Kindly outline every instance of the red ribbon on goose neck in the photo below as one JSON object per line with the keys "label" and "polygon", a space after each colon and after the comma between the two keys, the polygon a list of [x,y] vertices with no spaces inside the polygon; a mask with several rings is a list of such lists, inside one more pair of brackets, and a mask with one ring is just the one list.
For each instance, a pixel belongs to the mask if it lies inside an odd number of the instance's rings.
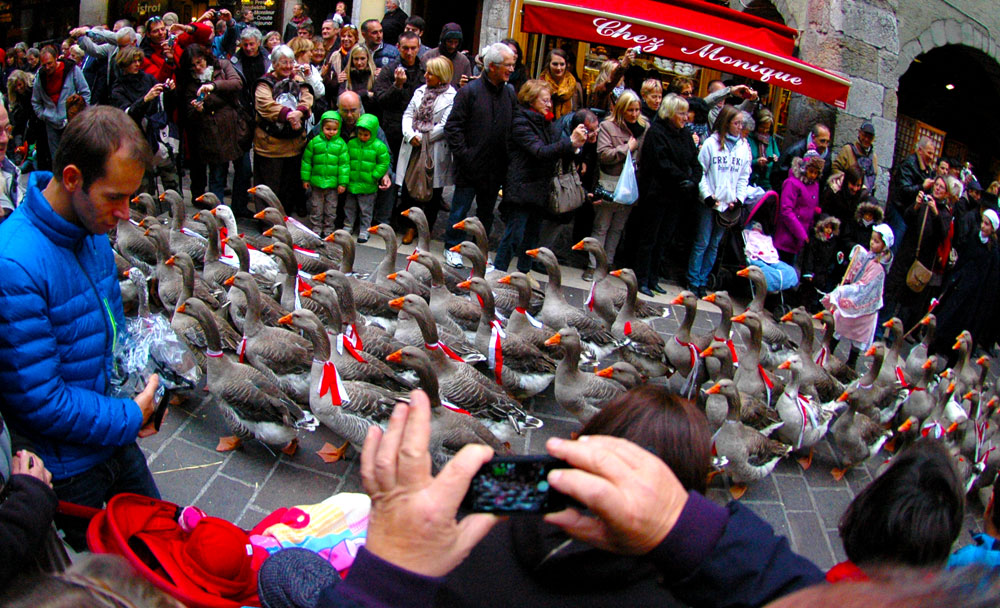
{"label": "red ribbon on goose neck", "polygon": [[912,389],[910,384],[906,382],[902,367],[897,365],[895,368],[895,374],[897,379],[901,384],[902,388],[908,390]]}
{"label": "red ribbon on goose neck", "polygon": [[323,368],[318,393],[321,398],[329,391],[331,394],[331,400],[334,406],[340,406],[350,401],[350,398],[347,393],[335,364],[331,361],[327,361],[323,363]]}
{"label": "red ribbon on goose neck", "polygon": [[[406,271],[409,271],[410,266],[413,262],[414,261],[408,259],[405,268]],[[420,253],[419,247],[415,247],[412,254],[416,254]]]}
{"label": "red ribbon on goose neck", "polygon": [[351,322],[346,328],[344,334],[348,341],[352,343],[355,349],[363,349],[363,342],[355,324]]}
{"label": "red ribbon on goose neck", "polygon": [[730,352],[733,365],[738,365],[739,362],[737,352],[734,341],[730,338],[724,339],[719,338],[713,335],[713,338],[717,341],[725,343]]}
{"label": "red ribbon on goose neck", "polygon": [[518,306],[515,309],[516,312],[523,314],[531,325],[537,328],[542,328],[543,324],[534,317],[523,307]]}
{"label": "red ribbon on goose neck", "polygon": [[816,364],[822,367],[827,359],[829,352],[826,346],[824,344],[817,355],[815,360]]}
{"label": "red ribbon on goose neck", "polygon": [[491,320],[491,333],[488,352],[488,360],[490,368],[494,370],[494,374],[497,384],[502,386],[502,371],[503,365],[502,342],[506,335],[499,321],[500,320]]}
{"label": "red ribbon on goose neck", "polygon": [[585,301],[586,306],[590,311],[594,311],[594,295],[597,281],[593,281],[588,295]]}
{"label": "red ribbon on goose neck", "polygon": [[690,354],[690,365],[693,370],[697,361],[699,352],[696,345],[690,342],[684,342],[680,340],[676,335],[675,337],[675,341],[689,350]]}
{"label": "red ribbon on goose neck", "polygon": [[448,347],[443,342],[439,340],[438,342],[432,343],[425,343],[425,348],[429,350],[435,350],[440,349],[450,358],[457,361],[464,361],[457,354]]}
{"label": "red ribbon on goose neck", "polygon": [[237,349],[237,353],[239,357],[239,362],[244,363],[245,356],[247,344],[247,339],[245,335],[242,338],[240,343]]}
{"label": "red ribbon on goose neck", "polygon": [[337,343],[338,353],[342,354],[343,350],[345,350],[356,360],[361,363],[367,363],[366,359],[358,352],[356,348],[344,334],[338,334],[337,339]]}

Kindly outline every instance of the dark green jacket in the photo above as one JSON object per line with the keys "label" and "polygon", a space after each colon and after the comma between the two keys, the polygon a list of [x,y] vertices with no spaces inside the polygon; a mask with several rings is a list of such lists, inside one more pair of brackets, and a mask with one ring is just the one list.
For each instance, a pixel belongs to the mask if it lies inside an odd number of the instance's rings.
{"label": "dark green jacket", "polygon": [[[301,167],[301,181],[310,183],[312,186],[327,189],[349,184],[350,168],[347,143],[338,134],[329,140],[321,131],[316,137],[309,141],[303,152]],[[340,121],[339,113],[333,111],[329,111],[322,114],[321,121],[330,119]]]}
{"label": "dark green jacket", "polygon": [[350,140],[347,145],[350,159],[350,175],[348,189],[353,194],[372,194],[377,192],[379,180],[388,172],[390,157],[388,147],[377,138],[379,126],[377,118],[371,114],[363,114],[358,121],[358,129],[363,128],[371,131],[371,137],[367,142],[363,142],[357,137]]}

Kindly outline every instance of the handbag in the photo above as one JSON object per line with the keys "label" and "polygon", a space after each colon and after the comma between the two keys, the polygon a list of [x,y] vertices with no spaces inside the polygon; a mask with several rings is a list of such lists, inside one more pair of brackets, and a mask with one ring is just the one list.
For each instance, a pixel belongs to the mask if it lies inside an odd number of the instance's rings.
{"label": "handbag", "polygon": [[560,159],[556,164],[556,169],[552,179],[547,204],[548,211],[557,215],[576,210],[583,205],[586,195],[580,176],[571,163],[571,167],[569,171],[564,170],[564,164]]}
{"label": "handbag", "polygon": [[404,183],[410,197],[419,202],[427,202],[433,197],[433,161],[428,151],[429,133],[424,131],[419,151],[416,155],[412,149],[404,178]]}
{"label": "handbag", "polygon": [[909,289],[914,292],[919,293],[923,291],[931,281],[933,274],[932,270],[928,268],[919,261],[919,254],[929,209],[925,206],[925,211],[922,222],[914,261],[911,265],[906,276],[906,283]]}
{"label": "handbag", "polygon": [[742,218],[741,206],[737,203],[733,203],[724,211],[713,210],[712,212],[716,223],[720,228],[727,229],[732,228],[738,224]]}

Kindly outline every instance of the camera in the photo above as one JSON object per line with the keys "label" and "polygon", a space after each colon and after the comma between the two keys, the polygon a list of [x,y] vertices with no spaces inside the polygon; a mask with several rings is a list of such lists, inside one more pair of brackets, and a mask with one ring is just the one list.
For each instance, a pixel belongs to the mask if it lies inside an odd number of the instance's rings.
{"label": "camera", "polygon": [[551,488],[547,480],[550,470],[570,467],[566,462],[547,456],[507,456],[494,458],[482,466],[472,480],[468,491],[463,500],[462,506],[466,511],[505,514],[535,514],[561,511],[577,502]]}
{"label": "camera", "polygon": [[608,202],[614,202],[614,193],[599,185],[594,188],[593,194],[595,199],[602,199]]}

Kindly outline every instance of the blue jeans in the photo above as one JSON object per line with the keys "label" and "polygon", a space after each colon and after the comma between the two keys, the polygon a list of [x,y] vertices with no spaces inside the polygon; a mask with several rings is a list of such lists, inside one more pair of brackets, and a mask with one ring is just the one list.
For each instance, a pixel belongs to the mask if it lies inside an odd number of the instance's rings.
{"label": "blue jeans", "polygon": [[688,265],[687,278],[689,288],[704,288],[707,284],[708,278],[714,266],[720,242],[726,231],[715,222],[713,210],[702,204],[698,204],[696,212],[696,233]]}
{"label": "blue jeans", "polygon": [[220,201],[224,201],[224,193],[228,175],[229,165],[228,161],[221,163],[213,163],[209,164],[209,190],[218,197]]}
{"label": "blue jeans", "polygon": [[[160,494],[142,452],[135,441],[116,449],[112,456],[105,461],[80,474],[67,478],[53,481],[53,487],[59,500],[101,509],[111,497],[123,493],[133,493],[159,499]],[[86,548],[85,534],[88,522],[75,518],[61,517],[56,515],[56,524],[66,532],[66,539],[77,552]]]}
{"label": "blue jeans", "polygon": [[233,161],[234,169],[234,173],[231,202],[231,206],[235,212],[246,212],[249,199],[248,189],[251,187],[252,171],[251,160],[249,150],[240,157]]}
{"label": "blue jeans", "polygon": [[503,272],[507,271],[512,258],[516,255],[518,259],[517,270],[526,274],[530,271],[533,259],[524,253],[528,249],[536,247],[538,243],[542,219],[536,207],[528,205],[512,205],[507,215],[504,234],[498,246],[494,259],[494,265],[496,269]]}
{"label": "blue jeans", "polygon": [[784,262],[780,261],[770,264],[757,260],[751,260],[749,263],[760,268],[763,272],[766,279],[767,291],[771,293],[776,293],[797,286],[799,282],[798,275],[794,267]]}
{"label": "blue jeans", "polygon": [[488,236],[491,231],[494,209],[499,188],[499,184],[490,184],[483,187],[476,187],[466,186],[456,187],[453,198],[449,218],[449,224],[445,236],[446,247],[451,247],[459,244],[467,238],[467,234],[463,231],[455,229],[451,226],[468,217],[474,198],[477,202],[477,217],[482,221]]}
{"label": "blue jeans", "polygon": [[905,220],[902,215],[891,202],[886,205],[885,220],[892,230],[894,239],[894,243],[891,249],[894,255],[897,253],[907,228]]}

